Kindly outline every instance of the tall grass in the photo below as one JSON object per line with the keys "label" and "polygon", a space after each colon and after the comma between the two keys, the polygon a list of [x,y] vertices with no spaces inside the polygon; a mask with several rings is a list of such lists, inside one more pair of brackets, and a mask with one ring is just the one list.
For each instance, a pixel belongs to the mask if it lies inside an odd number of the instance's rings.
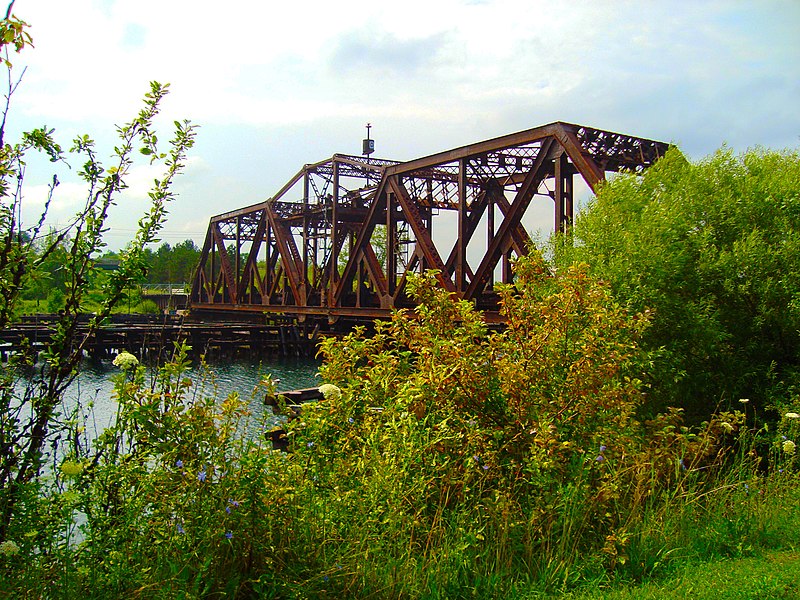
{"label": "tall grass", "polygon": [[20,597],[194,597],[533,598],[588,586],[598,588],[669,575],[688,562],[755,555],[761,550],[793,547],[800,515],[796,457],[792,447],[797,425],[790,409],[775,427],[765,428],[743,409],[716,414],[700,428],[685,427],[677,410],[642,424],[635,417],[644,387],[634,375],[646,359],[637,352],[636,338],[647,317],[626,315],[581,268],[553,277],[532,259],[520,266],[521,292],[506,290],[509,330],[489,335],[470,307],[454,302],[425,279],[415,282],[423,308],[414,316],[400,314],[369,339],[357,333],[324,345],[325,400],[309,406],[287,427],[291,453],[274,452],[261,434],[267,423],[245,425],[247,404],[235,395],[225,399],[196,389],[186,376],[185,348],[149,383],[131,355],[120,358],[116,392],[119,411],[116,423],[91,444],[70,445],[54,471],[29,485],[0,556],[0,574],[10,595]]}

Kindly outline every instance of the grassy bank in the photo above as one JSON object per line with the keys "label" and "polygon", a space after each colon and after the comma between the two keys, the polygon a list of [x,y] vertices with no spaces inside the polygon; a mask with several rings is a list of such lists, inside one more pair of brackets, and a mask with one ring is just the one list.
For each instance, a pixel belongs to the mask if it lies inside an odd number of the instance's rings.
{"label": "grassy bank", "polygon": [[[800,597],[800,553],[796,550],[758,552],[757,556],[703,563],[693,563],[676,570],[670,577],[664,577],[639,585],[618,584],[610,588],[547,596],[567,600],[664,600],[690,598],[698,600],[793,600]],[[533,599],[541,596],[534,593],[527,597]]]}

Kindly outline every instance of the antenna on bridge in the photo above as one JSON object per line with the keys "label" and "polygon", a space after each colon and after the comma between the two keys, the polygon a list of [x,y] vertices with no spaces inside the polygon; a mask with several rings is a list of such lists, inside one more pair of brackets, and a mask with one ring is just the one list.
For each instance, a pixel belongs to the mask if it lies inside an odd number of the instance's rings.
{"label": "antenna on bridge", "polygon": [[370,139],[370,135],[371,123],[366,123],[367,137],[363,140],[362,151],[362,155],[368,156],[374,152],[375,148],[375,140]]}

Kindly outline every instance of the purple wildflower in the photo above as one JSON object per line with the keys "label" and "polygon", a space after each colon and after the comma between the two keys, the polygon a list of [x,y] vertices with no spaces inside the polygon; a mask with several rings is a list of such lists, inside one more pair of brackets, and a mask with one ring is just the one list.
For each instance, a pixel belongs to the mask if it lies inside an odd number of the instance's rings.
{"label": "purple wildflower", "polygon": [[601,454],[597,456],[595,460],[598,462],[603,462],[605,459],[603,455]]}
{"label": "purple wildflower", "polygon": [[483,470],[488,470],[490,467],[488,465],[484,465],[482,466]]}
{"label": "purple wildflower", "polygon": [[353,422],[354,424],[354,419],[351,417],[349,417],[348,420],[348,422],[352,424]]}
{"label": "purple wildflower", "polygon": [[599,452],[602,453],[606,450],[606,446],[605,445],[601,445],[599,449]]}
{"label": "purple wildflower", "polygon": [[230,531],[229,531],[225,533],[225,535],[226,539],[231,540],[233,536],[233,533]]}
{"label": "purple wildflower", "polygon": [[314,446],[314,442],[312,441],[311,441],[307,443],[307,447],[310,448]]}
{"label": "purple wildflower", "polygon": [[185,534],[185,531],[181,523],[177,523],[176,526],[177,532],[180,534]]}
{"label": "purple wildflower", "polygon": [[175,464],[178,469],[183,468],[184,464],[182,460],[178,459]]}
{"label": "purple wildflower", "polygon": [[205,469],[202,470],[198,472],[197,478],[199,482],[205,482],[206,480],[207,474]]}

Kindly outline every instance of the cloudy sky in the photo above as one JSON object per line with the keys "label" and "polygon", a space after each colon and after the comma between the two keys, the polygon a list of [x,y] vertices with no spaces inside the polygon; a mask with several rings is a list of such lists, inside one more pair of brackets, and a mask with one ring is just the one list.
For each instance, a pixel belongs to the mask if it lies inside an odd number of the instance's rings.
{"label": "cloudy sky", "polygon": [[[114,126],[132,119],[150,80],[170,83],[172,92],[164,102],[161,139],[167,140],[171,121],[187,118],[200,126],[197,140],[162,239],[173,244],[190,237],[201,243],[210,216],[270,198],[302,165],[340,153],[359,154],[366,122],[372,122],[378,157],[405,160],[559,120],[676,143],[692,158],[701,158],[725,144],[739,152],[751,147],[798,148],[800,140],[800,1],[604,0],[410,0],[395,2],[349,0],[276,2],[180,0],[16,0],[13,13],[30,24],[35,47],[13,58],[16,74],[27,68],[12,102],[8,130],[12,133],[44,125],[52,127],[65,147],[77,133],[90,133],[106,157],[114,145]],[[157,174],[142,165],[132,174],[131,188],[113,213],[108,241],[114,249],[126,243],[145,205],[147,185]],[[84,191],[69,172],[58,173],[62,181],[51,217],[63,222],[80,207]],[[43,199],[43,183],[53,178],[51,165],[30,164],[25,209],[30,220]]]}

